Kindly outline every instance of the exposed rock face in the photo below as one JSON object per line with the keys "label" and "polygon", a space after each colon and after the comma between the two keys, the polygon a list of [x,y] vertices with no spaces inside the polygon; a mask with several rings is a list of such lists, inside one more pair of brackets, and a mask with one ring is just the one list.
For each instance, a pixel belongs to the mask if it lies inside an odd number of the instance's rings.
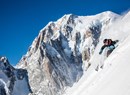
{"label": "exposed rock face", "polygon": [[[32,91],[29,89],[30,87],[28,83],[27,72],[28,71],[20,69],[16,69],[12,66],[10,64],[6,57],[0,57],[0,95],[24,95],[22,94],[27,95]],[[21,82],[24,82],[24,84],[21,84]],[[24,86],[24,88],[21,87]],[[26,91],[23,90],[26,89]]]}
{"label": "exposed rock face", "polygon": [[0,95],[7,95],[9,93],[6,93],[5,86],[4,82],[0,79]]}
{"label": "exposed rock face", "polygon": [[62,94],[67,86],[72,86],[74,82],[78,81],[81,76],[82,76],[83,72],[82,65],[84,61],[89,61],[90,58],[93,54],[95,48],[98,43],[99,38],[102,30],[105,27],[104,24],[107,20],[108,25],[110,23],[113,18],[114,20],[114,16],[112,17],[110,12],[106,12],[108,13],[104,13],[94,16],[87,17],[71,15],[66,15],[64,16],[56,22],[51,22],[44,28],[40,31],[39,35],[35,39],[29,49],[26,55],[24,55],[18,64],[17,67],[22,68],[27,70],[29,79],[29,83],[31,87],[31,89],[34,95],[62,95]]}

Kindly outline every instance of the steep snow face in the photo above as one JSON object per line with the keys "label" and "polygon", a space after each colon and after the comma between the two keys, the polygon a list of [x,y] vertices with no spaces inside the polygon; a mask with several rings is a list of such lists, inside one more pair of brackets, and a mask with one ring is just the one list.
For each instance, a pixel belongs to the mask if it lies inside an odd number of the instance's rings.
{"label": "steep snow face", "polygon": [[[130,59],[129,61],[130,51],[130,18],[130,12],[128,12],[128,13],[122,16],[117,19],[112,23],[106,27],[103,28],[101,34],[98,45],[97,46],[93,55],[89,61],[91,64],[91,65],[88,70],[84,72],[84,74],[81,78],[77,83],[75,83],[73,87],[68,89],[64,95],[130,95],[130,68]],[[104,38],[110,38],[114,40],[119,40],[119,41],[116,48],[110,55],[107,59],[105,56],[106,49],[102,55],[100,55],[98,54],[100,49],[102,45],[102,42]],[[103,68],[101,68],[99,67],[103,66]]]}
{"label": "steep snow face", "polygon": [[15,68],[10,65],[6,57],[0,57],[0,95],[28,95],[31,91],[28,89],[30,88],[27,80],[27,75],[25,71],[27,70],[18,70],[18,69],[16,70]]}
{"label": "steep snow face", "polygon": [[83,73],[83,69],[82,68],[84,63],[86,63],[86,66],[89,67],[89,63],[88,63],[90,59],[93,55],[95,48],[98,44],[100,35],[102,30],[108,27],[108,26],[119,16],[109,11],[93,16],[78,16],[70,14],[68,15],[63,16],[62,18],[55,22],[51,22],[40,31],[39,35],[35,39],[29,49],[26,55],[24,55],[20,61],[17,66],[19,68],[23,68],[27,70],[29,79],[29,83],[33,92],[33,94],[40,95],[61,95],[63,94],[67,86],[72,87],[73,83],[79,80]]}

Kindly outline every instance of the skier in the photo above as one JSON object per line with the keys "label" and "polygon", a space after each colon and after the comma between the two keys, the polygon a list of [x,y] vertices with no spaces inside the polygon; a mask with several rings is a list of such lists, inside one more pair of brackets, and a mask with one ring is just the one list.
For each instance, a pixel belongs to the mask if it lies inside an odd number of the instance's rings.
{"label": "skier", "polygon": [[107,55],[107,57],[110,55],[115,48],[115,44],[119,41],[117,40],[113,41],[110,39],[104,39],[103,42],[104,44],[101,48],[99,54],[103,54],[102,53],[105,48],[108,48]]}

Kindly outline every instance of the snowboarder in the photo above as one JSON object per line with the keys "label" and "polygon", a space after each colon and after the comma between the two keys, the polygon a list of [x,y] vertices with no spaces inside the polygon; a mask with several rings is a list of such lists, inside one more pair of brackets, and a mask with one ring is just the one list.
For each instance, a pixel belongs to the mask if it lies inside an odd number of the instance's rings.
{"label": "snowboarder", "polygon": [[110,55],[115,48],[115,44],[119,41],[117,40],[113,41],[110,39],[104,39],[103,42],[104,44],[101,48],[99,54],[103,54],[102,53],[105,48],[108,48],[107,55],[107,57]]}

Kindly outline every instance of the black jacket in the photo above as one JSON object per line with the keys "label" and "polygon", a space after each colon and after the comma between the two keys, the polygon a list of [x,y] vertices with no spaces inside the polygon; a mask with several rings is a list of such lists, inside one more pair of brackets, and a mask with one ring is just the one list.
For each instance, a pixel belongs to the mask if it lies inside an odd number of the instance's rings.
{"label": "black jacket", "polygon": [[114,47],[113,50],[114,48],[115,50],[115,45],[118,41],[119,40],[113,41],[110,39],[109,38],[108,45],[103,45],[100,50],[99,54],[101,54],[103,52],[104,48],[112,46]]}

